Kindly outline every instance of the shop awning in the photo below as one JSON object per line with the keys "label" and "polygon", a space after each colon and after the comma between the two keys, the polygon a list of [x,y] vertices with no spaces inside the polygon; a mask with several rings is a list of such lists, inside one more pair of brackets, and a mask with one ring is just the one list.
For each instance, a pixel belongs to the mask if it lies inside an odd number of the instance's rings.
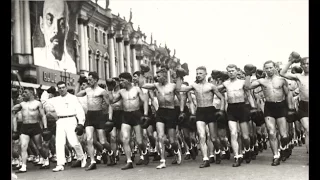
{"label": "shop awning", "polygon": [[[24,87],[32,87],[36,89],[39,88],[40,85],[38,84],[29,83],[25,82],[20,82],[20,85]],[[49,88],[50,88],[50,86],[44,85],[42,85],[41,89],[46,90]],[[19,86],[19,82],[17,81],[13,81],[13,85],[15,86]]]}

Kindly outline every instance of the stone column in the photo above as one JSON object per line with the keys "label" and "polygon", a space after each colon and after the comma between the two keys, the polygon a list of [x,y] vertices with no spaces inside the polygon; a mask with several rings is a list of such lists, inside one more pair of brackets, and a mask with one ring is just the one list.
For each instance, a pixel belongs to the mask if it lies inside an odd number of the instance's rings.
{"label": "stone column", "polygon": [[123,37],[117,37],[116,40],[118,48],[117,51],[118,49],[117,54],[118,52],[117,58],[118,56],[119,70],[119,74],[125,71],[124,68],[124,64],[123,49]]}
{"label": "stone column", "polygon": [[130,51],[129,40],[125,40],[124,43],[126,58],[127,69],[126,70],[127,72],[132,73],[131,69],[130,54],[131,54]]}
{"label": "stone column", "polygon": [[113,27],[111,26],[110,30],[109,30],[107,35],[108,37],[108,49],[110,61],[108,62],[110,62],[109,67],[110,65],[110,76],[112,77],[116,77],[116,73],[115,60],[115,56],[114,43],[113,39],[114,35]]}
{"label": "stone column", "polygon": [[136,57],[135,44],[131,44],[130,46],[131,52],[131,57],[133,64],[133,72],[139,71],[138,60],[137,62]]}
{"label": "stone column", "polygon": [[21,53],[25,53],[24,46],[24,16],[23,18],[24,14],[24,3],[23,1],[19,1],[20,11],[20,26],[21,28],[20,33],[19,31],[21,37],[21,41],[19,42],[21,47]]}
{"label": "stone column", "polygon": [[20,15],[20,8],[19,1],[13,0],[12,3],[12,9],[13,7],[12,14],[13,12],[12,16],[14,20],[13,27],[13,53],[21,53],[21,33],[20,35],[21,30],[21,26],[20,20],[21,22]]}
{"label": "stone column", "polygon": [[153,74],[155,76],[156,76],[157,68],[155,64],[153,66],[152,64]]}
{"label": "stone column", "polygon": [[88,39],[87,34],[87,24],[84,24],[83,27],[84,39],[85,45],[84,43],[85,57],[85,66],[87,71],[91,70],[90,69],[90,65],[93,63],[88,60],[90,60],[89,55]]}
{"label": "stone column", "polygon": [[78,30],[80,43],[80,72],[86,71],[86,55],[85,44],[85,40],[84,36],[85,36],[84,32],[84,28],[83,23],[81,19],[79,19],[78,21],[79,23],[78,28],[79,32]]}
{"label": "stone column", "polygon": [[110,74],[109,65],[108,59],[105,59],[106,63],[106,75],[107,77],[105,78],[109,79],[110,78]]}
{"label": "stone column", "polygon": [[[23,13],[24,29],[23,27],[24,33],[24,49],[26,54],[31,54],[31,30],[30,25],[31,27],[30,18],[30,13],[29,2],[28,0],[24,0],[24,9]],[[29,64],[32,64],[32,58],[29,59]]]}

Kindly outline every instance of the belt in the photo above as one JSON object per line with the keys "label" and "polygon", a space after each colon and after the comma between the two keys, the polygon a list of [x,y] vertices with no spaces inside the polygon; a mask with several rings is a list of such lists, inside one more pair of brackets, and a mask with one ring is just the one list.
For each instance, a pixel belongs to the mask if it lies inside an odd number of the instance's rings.
{"label": "belt", "polygon": [[67,118],[77,116],[75,115],[71,115],[69,116],[58,116],[59,120],[61,118]]}

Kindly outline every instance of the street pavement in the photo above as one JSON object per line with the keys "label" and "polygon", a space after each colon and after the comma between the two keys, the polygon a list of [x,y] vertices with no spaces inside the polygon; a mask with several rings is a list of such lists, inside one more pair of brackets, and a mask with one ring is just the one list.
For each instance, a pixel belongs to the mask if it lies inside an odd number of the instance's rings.
{"label": "street pavement", "polygon": [[[271,166],[272,158],[271,150],[269,147],[257,156],[256,160],[252,160],[248,165],[244,161],[240,167],[232,167],[233,159],[228,160],[224,160],[218,165],[212,163],[210,167],[200,169],[199,166],[202,161],[202,157],[198,156],[196,160],[183,161],[181,165],[171,165],[172,158],[167,158],[166,162],[167,168],[159,170],[155,168],[160,162],[153,162],[151,156],[149,165],[145,166],[146,165],[136,166],[135,164],[133,169],[125,170],[121,170],[121,168],[124,164],[125,156],[121,156],[120,160],[116,166],[110,167],[104,164],[98,164],[97,169],[90,171],[86,171],[80,168],[70,168],[70,166],[65,166],[65,170],[60,172],[52,172],[52,170],[55,166],[55,163],[51,163],[51,168],[46,170],[39,170],[39,166],[35,166],[31,163],[27,164],[28,173],[16,174],[20,180],[62,180],[66,179],[71,180],[81,179],[86,180],[98,180],[102,179],[123,180],[164,180],[168,179],[181,180],[258,180],[281,180],[285,179],[292,180],[309,180],[309,166],[307,165],[309,157],[306,151],[305,145],[301,147],[295,147],[290,158],[283,162],[278,166]],[[136,154],[135,161],[136,163],[139,157]],[[182,157],[183,160],[184,155]]]}

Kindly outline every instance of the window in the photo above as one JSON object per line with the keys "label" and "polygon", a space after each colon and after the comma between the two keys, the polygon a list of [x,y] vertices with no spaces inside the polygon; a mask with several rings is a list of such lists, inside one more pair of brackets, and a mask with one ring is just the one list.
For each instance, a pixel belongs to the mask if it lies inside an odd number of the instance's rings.
{"label": "window", "polygon": [[87,28],[87,37],[90,38],[90,26],[85,27]]}
{"label": "window", "polygon": [[104,76],[105,76],[105,80],[108,79],[107,72],[108,74],[107,67],[107,61],[105,59],[104,63],[104,67],[105,71]]}
{"label": "window", "polygon": [[106,35],[107,34],[103,33],[103,45],[106,45]]}
{"label": "window", "polygon": [[98,40],[98,31],[99,30],[95,29],[95,40],[98,44],[99,41]]}
{"label": "window", "polygon": [[99,75],[99,58],[96,58],[96,71]]}

